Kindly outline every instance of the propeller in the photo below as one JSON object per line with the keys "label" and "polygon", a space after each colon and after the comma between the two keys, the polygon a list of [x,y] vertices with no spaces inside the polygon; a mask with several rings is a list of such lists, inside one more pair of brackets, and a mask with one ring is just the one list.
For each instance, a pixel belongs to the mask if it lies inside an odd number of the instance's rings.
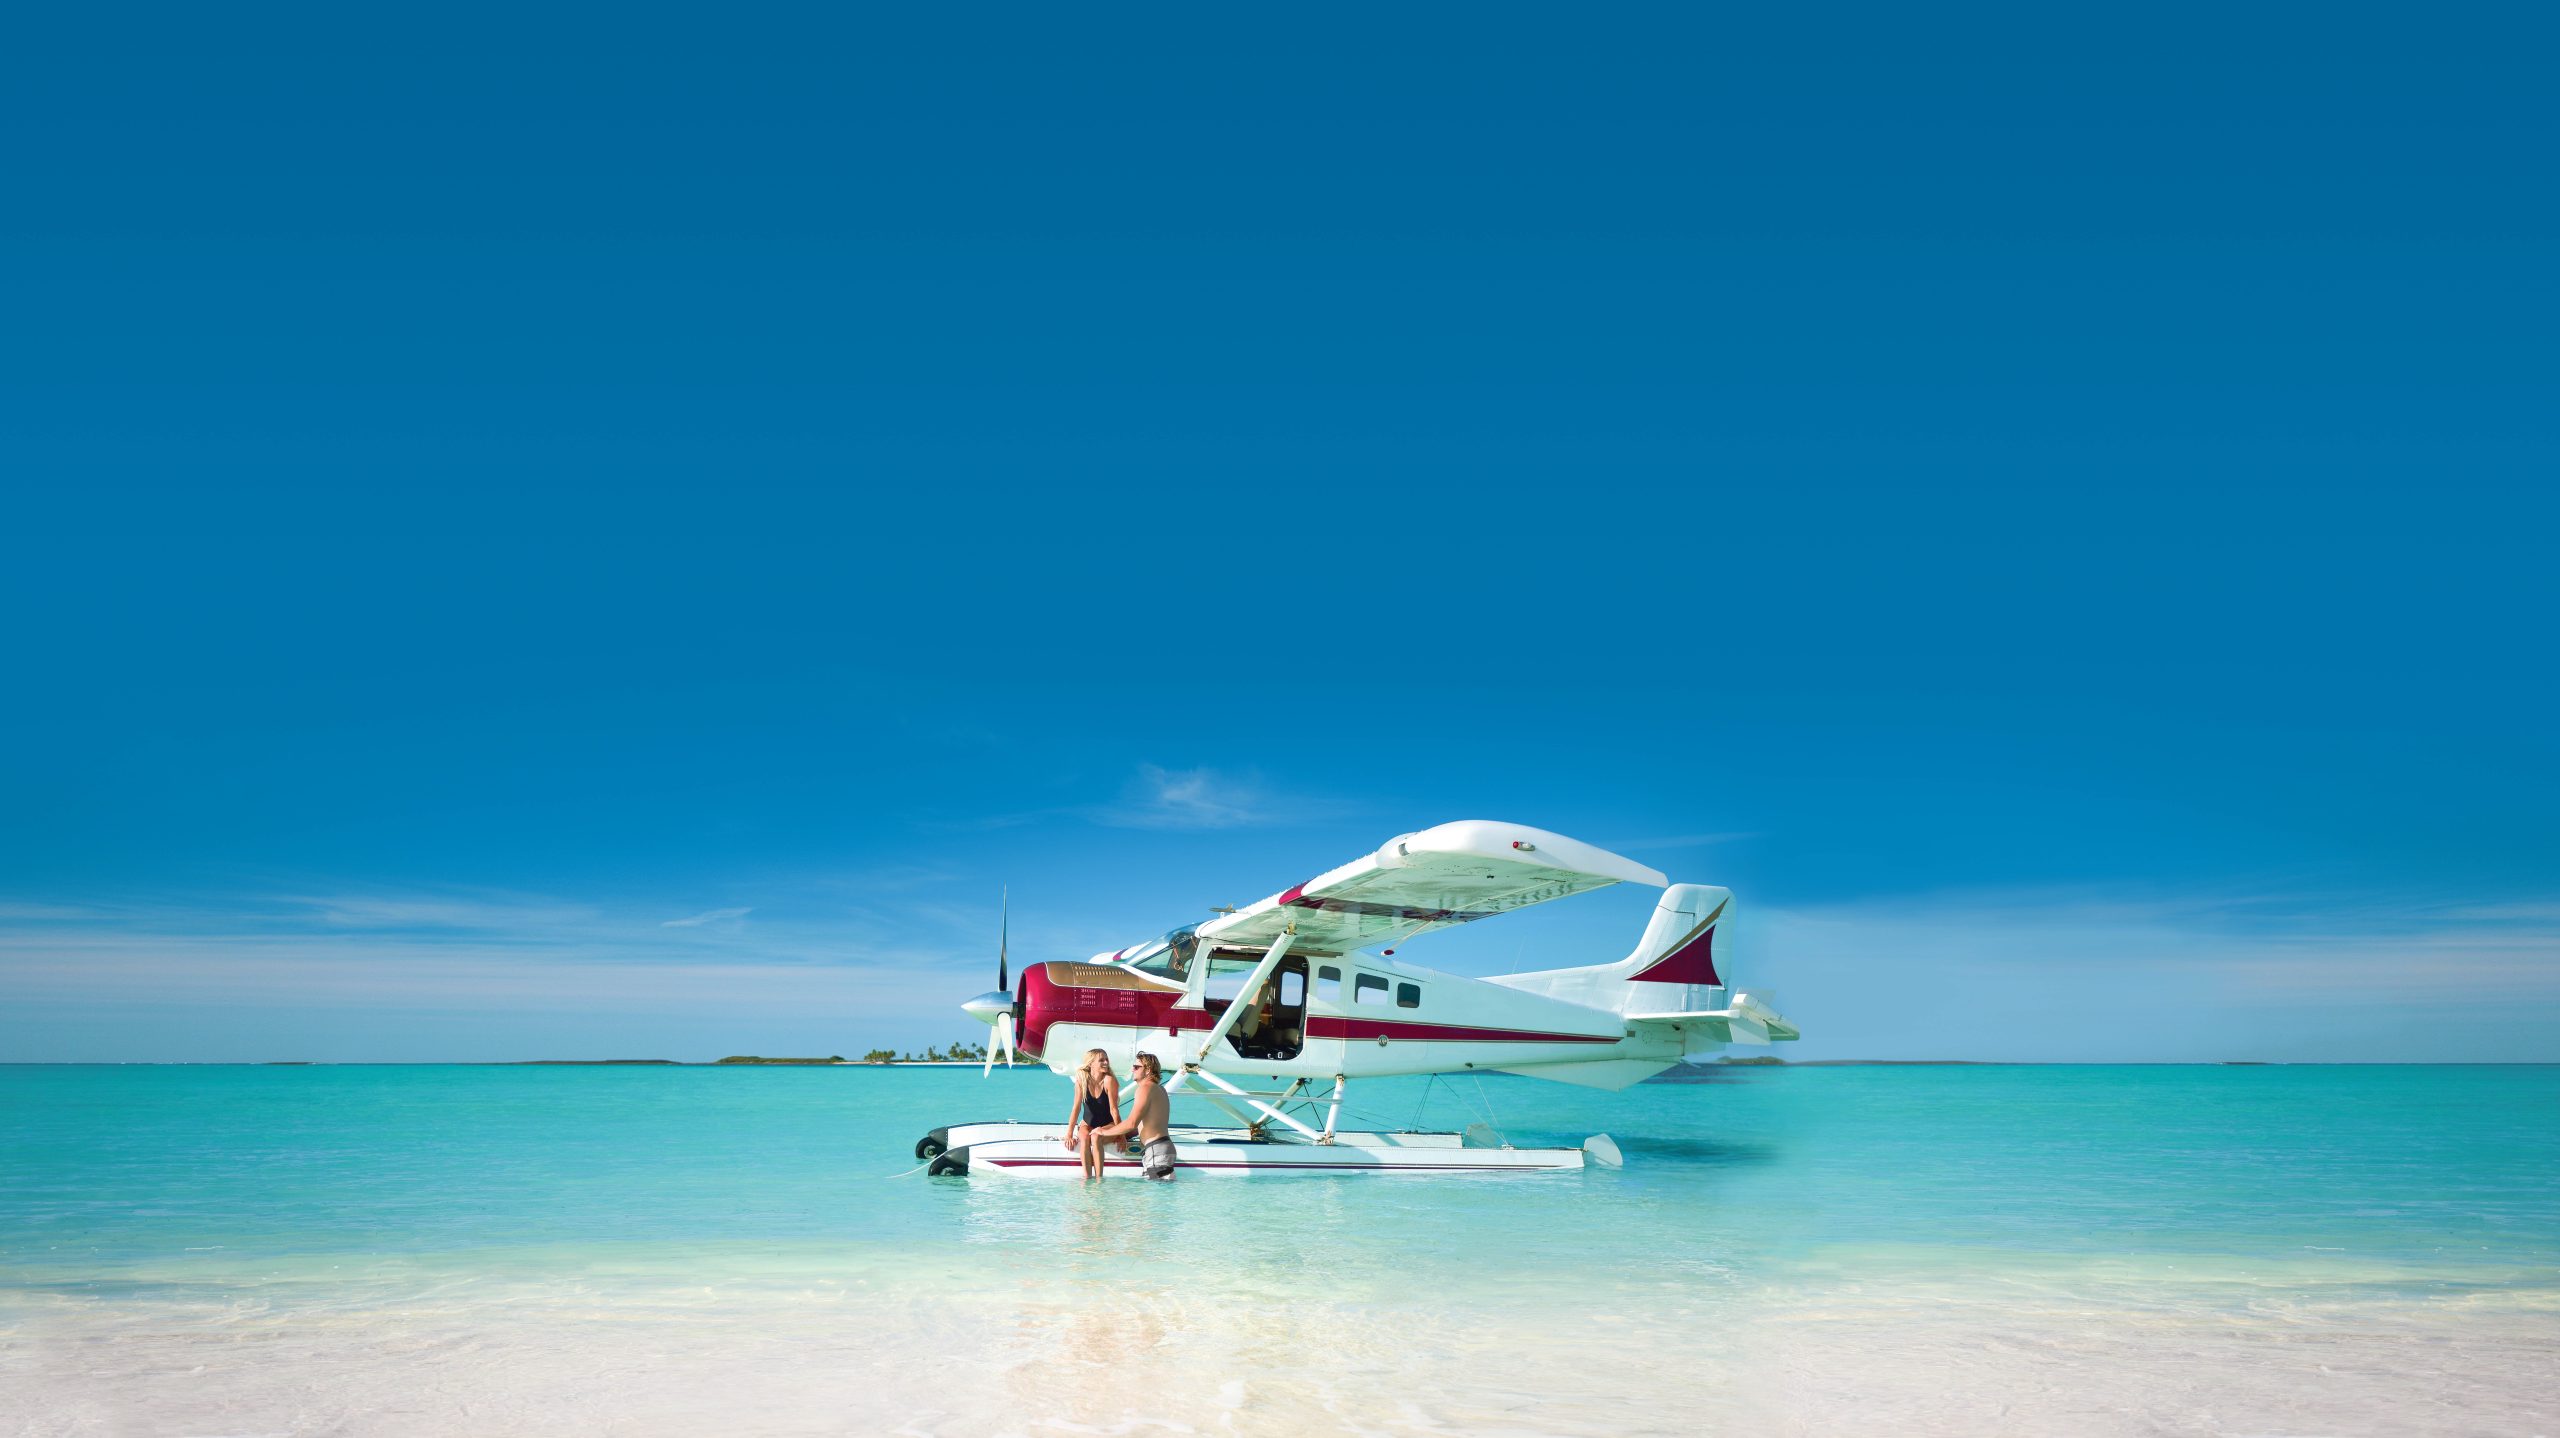
{"label": "propeller", "polygon": [[1016,1053],[1012,1008],[1014,1000],[1009,976],[1009,892],[1004,894],[1000,927],[998,988],[962,1004],[963,1010],[993,1027],[982,1076],[990,1073],[1000,1052],[1009,1068],[1013,1065]]}

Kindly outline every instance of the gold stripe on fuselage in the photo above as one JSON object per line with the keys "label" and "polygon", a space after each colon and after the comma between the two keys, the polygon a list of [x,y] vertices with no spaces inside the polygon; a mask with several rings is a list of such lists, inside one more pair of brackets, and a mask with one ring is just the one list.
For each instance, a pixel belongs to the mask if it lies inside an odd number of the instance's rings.
{"label": "gold stripe on fuselage", "polygon": [[1062,986],[1089,989],[1115,989],[1160,992],[1180,990],[1181,986],[1124,967],[1096,965],[1077,962],[1051,962],[1046,965],[1051,982]]}

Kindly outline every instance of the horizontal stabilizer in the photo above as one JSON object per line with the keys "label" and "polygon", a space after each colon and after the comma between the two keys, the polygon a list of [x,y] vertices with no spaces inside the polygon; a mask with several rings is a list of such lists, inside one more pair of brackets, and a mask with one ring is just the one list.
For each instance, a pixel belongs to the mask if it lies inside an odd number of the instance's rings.
{"label": "horizontal stabilizer", "polygon": [[1727,1042],[1757,1045],[1798,1039],[1800,1032],[1777,1012],[1747,993],[1736,994],[1728,1007],[1689,1011],[1634,1013],[1627,1016],[1629,1024],[1699,1025],[1724,1031]]}

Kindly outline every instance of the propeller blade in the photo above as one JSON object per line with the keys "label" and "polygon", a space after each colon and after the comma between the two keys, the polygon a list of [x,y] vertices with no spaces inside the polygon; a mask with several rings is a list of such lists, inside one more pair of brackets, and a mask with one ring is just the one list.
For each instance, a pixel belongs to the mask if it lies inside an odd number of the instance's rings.
{"label": "propeller blade", "polygon": [[1010,991],[1008,962],[1009,958],[1009,887],[1002,891],[1000,925],[999,981],[997,986],[999,990]]}
{"label": "propeller blade", "polygon": [[1012,1067],[1014,1050],[1012,1031],[1012,1017],[1009,1012],[999,1016],[988,1046],[986,1062],[982,1069],[982,1077],[990,1075],[999,1052],[1004,1056],[1008,1068]]}

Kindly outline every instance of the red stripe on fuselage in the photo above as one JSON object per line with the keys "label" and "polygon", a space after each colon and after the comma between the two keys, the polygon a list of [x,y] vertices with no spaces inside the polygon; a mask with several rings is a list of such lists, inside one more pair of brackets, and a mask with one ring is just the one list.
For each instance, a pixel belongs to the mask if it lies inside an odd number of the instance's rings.
{"label": "red stripe on fuselage", "polygon": [[[1352,1169],[1367,1172],[1386,1172],[1427,1173],[1458,1171],[1496,1171],[1537,1172],[1542,1170],[1526,1165],[1510,1164],[1424,1164],[1307,1162],[1255,1163],[1249,1160],[1227,1163],[1177,1162],[1173,1167],[1205,1170],[1248,1168],[1279,1171]],[[1080,1159],[989,1159],[975,1160],[996,1168],[1080,1166]],[[1141,1162],[1106,1159],[1105,1168],[1142,1168]]]}
{"label": "red stripe on fuselage", "polygon": [[[1225,1000],[1210,1000],[1205,1010],[1175,1008],[1179,992],[1075,987],[1051,981],[1045,964],[1027,970],[1025,1018],[1017,1043],[1025,1054],[1039,1058],[1050,1025],[1064,1022],[1116,1028],[1197,1031],[1209,1029],[1228,1006]],[[1309,1015],[1306,1026],[1309,1039],[1463,1042],[1613,1044],[1621,1036],[1549,1031],[1534,1031],[1353,1016]]]}
{"label": "red stripe on fuselage", "polygon": [[1338,1038],[1348,1040],[1372,1040],[1382,1037],[1392,1040],[1489,1042],[1616,1043],[1619,1036],[1540,1031],[1522,1031],[1470,1026],[1367,1019],[1356,1017],[1310,1016],[1307,1025],[1309,1038]]}

